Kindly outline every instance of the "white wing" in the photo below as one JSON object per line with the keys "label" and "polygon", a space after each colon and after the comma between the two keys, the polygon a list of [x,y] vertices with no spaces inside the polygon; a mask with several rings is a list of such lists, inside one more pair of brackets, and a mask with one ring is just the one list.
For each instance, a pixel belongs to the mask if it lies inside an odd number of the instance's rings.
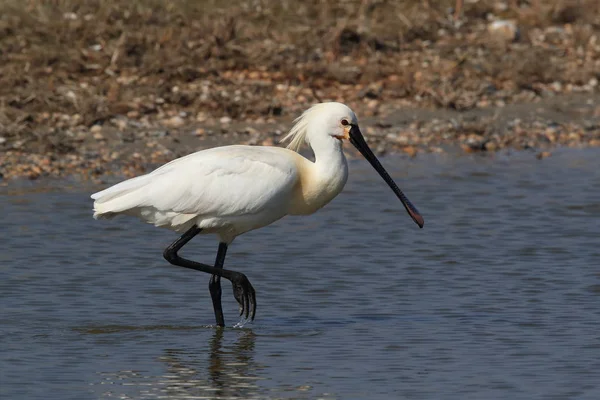
{"label": "white wing", "polygon": [[290,194],[298,178],[296,165],[288,150],[272,147],[226,146],[197,152],[175,160],[146,175],[127,180],[91,196],[94,200],[94,217],[108,217],[121,213],[139,216],[148,222],[158,225],[170,225],[174,228],[185,223],[195,217],[217,217],[240,216],[256,214],[276,205],[280,205]]}

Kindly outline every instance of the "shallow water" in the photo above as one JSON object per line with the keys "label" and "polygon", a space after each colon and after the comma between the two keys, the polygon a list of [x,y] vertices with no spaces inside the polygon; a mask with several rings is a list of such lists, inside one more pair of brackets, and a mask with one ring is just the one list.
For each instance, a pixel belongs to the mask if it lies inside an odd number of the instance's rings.
{"label": "shallow water", "polygon": [[[0,286],[1,306],[0,397],[4,399],[184,398],[503,399],[599,399],[600,391],[600,149],[556,151],[552,157],[537,161],[530,152],[489,156],[425,156],[410,160],[392,156],[382,161],[425,218],[425,228],[419,231],[390,191],[363,159],[351,162],[351,178],[343,194],[314,216],[285,219],[264,229],[239,237],[230,248],[226,266],[246,273],[258,292],[257,321],[235,330],[237,306],[226,281],[224,289],[225,330],[215,329],[206,275],[167,265],[161,252],[177,235],[125,217],[106,222],[92,220],[89,194],[98,188],[72,182],[21,183],[0,189]],[[212,262],[218,244],[210,237],[198,237],[184,249],[187,257]]]}

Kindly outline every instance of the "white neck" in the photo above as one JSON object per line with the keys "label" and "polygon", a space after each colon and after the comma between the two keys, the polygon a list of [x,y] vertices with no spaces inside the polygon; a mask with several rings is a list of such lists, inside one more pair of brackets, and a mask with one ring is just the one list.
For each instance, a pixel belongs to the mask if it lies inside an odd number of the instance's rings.
{"label": "white neck", "polygon": [[341,141],[330,136],[322,136],[316,140],[311,138],[310,146],[314,153],[316,161],[312,164],[310,176],[310,183],[306,186],[308,196],[305,198],[311,206],[311,213],[327,204],[342,191],[347,181],[348,173],[347,161],[344,154]]}
{"label": "white neck", "polygon": [[315,157],[315,165],[321,178],[325,179],[332,178],[335,176],[344,176],[344,184],[347,177],[347,161],[344,154],[341,141],[330,136],[318,136],[315,138],[311,138],[310,145]]}
{"label": "white neck", "polygon": [[299,185],[297,187],[298,192],[290,208],[289,214],[311,214],[328,203],[341,192],[347,180],[348,174],[348,168],[341,141],[331,136],[321,133],[313,135],[309,133],[309,143],[315,157],[315,163],[311,162],[303,157],[299,156],[298,164],[300,175]]}

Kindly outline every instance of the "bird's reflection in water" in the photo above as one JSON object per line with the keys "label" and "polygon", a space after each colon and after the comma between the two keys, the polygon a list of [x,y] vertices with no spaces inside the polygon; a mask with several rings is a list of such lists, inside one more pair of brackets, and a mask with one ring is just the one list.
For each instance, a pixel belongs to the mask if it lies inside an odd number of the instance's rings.
{"label": "bird's reflection in water", "polygon": [[217,388],[226,395],[227,388],[231,388],[231,382],[244,383],[244,388],[248,383],[253,383],[258,378],[252,373],[256,373],[256,366],[253,361],[255,341],[255,334],[249,329],[241,335],[231,349],[223,349],[222,343],[223,339],[223,329],[217,329],[211,342],[210,361],[209,371],[214,388]]}
{"label": "bird's reflection in water", "polygon": [[206,348],[182,349],[165,349],[163,355],[158,358],[167,368],[160,376],[153,376],[130,370],[105,373],[100,373],[103,377],[99,387],[104,395],[117,396],[151,398],[233,398],[264,398],[256,381],[261,379],[258,375],[263,368],[254,362],[254,350],[256,336],[251,329],[229,330],[217,328],[210,340],[207,354]]}
{"label": "bird's reflection in water", "polygon": [[[166,350],[166,354],[160,360],[167,364],[169,383],[165,388],[169,395],[197,395],[210,393],[213,398],[226,398],[233,397],[252,398],[258,396],[258,387],[255,382],[260,379],[257,374],[261,368],[253,361],[256,335],[249,329],[241,331],[236,341],[230,345],[224,344],[225,336],[231,337],[232,330],[216,329],[210,342],[208,363],[198,360],[199,355],[180,350]],[[207,367],[208,377],[202,371],[203,367]]]}

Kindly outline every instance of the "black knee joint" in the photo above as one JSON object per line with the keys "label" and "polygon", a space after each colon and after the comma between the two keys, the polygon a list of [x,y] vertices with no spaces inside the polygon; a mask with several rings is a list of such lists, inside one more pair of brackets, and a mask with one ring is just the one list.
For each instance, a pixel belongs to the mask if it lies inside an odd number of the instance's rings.
{"label": "black knee joint", "polygon": [[170,248],[167,248],[163,253],[163,257],[170,263],[174,263],[174,261],[178,258],[177,253]]}

